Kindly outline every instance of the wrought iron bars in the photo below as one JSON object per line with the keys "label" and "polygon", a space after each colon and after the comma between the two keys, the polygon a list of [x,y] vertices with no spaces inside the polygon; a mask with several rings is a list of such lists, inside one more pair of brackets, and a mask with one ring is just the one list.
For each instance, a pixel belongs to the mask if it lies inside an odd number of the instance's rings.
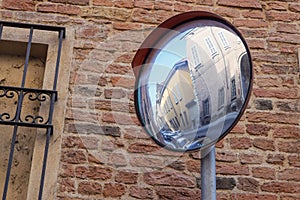
{"label": "wrought iron bars", "polygon": [[[52,118],[53,118],[54,104],[57,99],[57,84],[60,60],[61,56],[62,42],[66,32],[64,27],[57,27],[53,26],[29,24],[19,23],[0,21],[0,40],[2,37],[3,27],[7,26],[10,27],[21,28],[30,30],[28,40],[25,61],[22,78],[22,82],[20,87],[4,86],[0,86],[0,98],[4,98],[8,99],[17,98],[17,104],[14,116],[9,113],[5,112],[0,114],[0,124],[6,125],[10,125],[14,127],[13,132],[6,175],[4,188],[2,198],[2,200],[6,200],[13,158],[18,127],[21,126],[42,128],[46,128],[46,141],[45,145],[42,169],[38,199],[41,200],[43,192],[44,186],[45,176],[47,161],[50,138],[53,131]],[[34,29],[35,30],[53,31],[58,32],[59,38],[58,45],[57,58],[55,68],[54,78],[52,90],[35,89],[31,88],[25,88],[25,83],[27,74]],[[25,98],[30,101],[47,102],[49,105],[49,110],[48,115],[46,120],[43,116],[36,115],[24,114],[24,118],[21,117],[22,112],[23,102]]]}

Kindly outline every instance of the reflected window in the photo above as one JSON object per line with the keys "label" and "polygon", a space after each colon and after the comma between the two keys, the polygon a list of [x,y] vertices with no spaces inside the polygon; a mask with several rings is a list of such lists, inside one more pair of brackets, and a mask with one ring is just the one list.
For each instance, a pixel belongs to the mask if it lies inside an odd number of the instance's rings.
{"label": "reflected window", "polygon": [[206,43],[208,47],[212,57],[213,57],[217,55],[217,51],[213,43],[214,42],[212,42],[210,37],[206,37],[205,40]]}
{"label": "reflected window", "polygon": [[193,46],[191,49],[194,62],[195,68],[197,68],[201,67],[202,63],[201,65],[201,62],[198,51],[197,46]]}
{"label": "reflected window", "polygon": [[186,125],[182,114],[180,112],[180,116],[183,126],[187,126]]}
{"label": "reflected window", "polygon": [[179,88],[179,87],[178,83],[175,87],[177,98],[178,96],[179,101],[183,100],[182,99],[182,95],[181,92]]}
{"label": "reflected window", "polygon": [[223,87],[219,90],[218,99],[218,105],[219,109],[223,107],[224,103],[225,95],[224,87]]}
{"label": "reflected window", "polygon": [[184,117],[187,124],[188,125],[189,125],[189,121],[187,117],[186,111],[184,111]]}
{"label": "reflected window", "polygon": [[167,98],[167,103],[170,111],[170,109],[173,109],[172,103],[169,95]]}
{"label": "reflected window", "polygon": [[209,111],[209,102],[208,98],[204,100],[203,103],[203,115],[204,117],[209,116],[210,112]]}
{"label": "reflected window", "polygon": [[230,47],[230,46],[223,31],[222,31],[218,33],[219,36],[223,46],[225,50],[229,49]]}
{"label": "reflected window", "polygon": [[179,101],[176,94],[175,95],[175,91],[172,92],[175,103],[178,104]]}
{"label": "reflected window", "polygon": [[180,124],[177,118],[178,117],[173,118],[175,119],[176,126],[177,130],[180,126]]}
{"label": "reflected window", "polygon": [[236,83],[235,78],[232,78],[231,83],[231,98],[234,99],[236,98]]}

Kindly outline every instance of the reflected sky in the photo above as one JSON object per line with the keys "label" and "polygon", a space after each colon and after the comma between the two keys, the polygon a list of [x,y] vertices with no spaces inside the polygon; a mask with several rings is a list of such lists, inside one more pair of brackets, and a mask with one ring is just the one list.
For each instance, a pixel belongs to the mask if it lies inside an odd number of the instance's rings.
{"label": "reflected sky", "polygon": [[171,40],[170,41],[170,42],[165,45],[157,55],[153,63],[155,63],[153,67],[149,76],[149,82],[158,83],[159,83],[163,82],[166,78],[172,67],[179,61],[186,57],[186,40],[182,38],[191,30],[187,30],[181,33],[179,32],[178,31],[178,35]]}

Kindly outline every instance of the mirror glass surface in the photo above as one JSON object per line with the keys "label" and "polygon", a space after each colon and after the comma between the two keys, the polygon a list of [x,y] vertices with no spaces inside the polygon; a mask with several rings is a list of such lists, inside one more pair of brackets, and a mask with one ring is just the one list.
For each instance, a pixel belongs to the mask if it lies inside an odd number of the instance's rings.
{"label": "mirror glass surface", "polygon": [[252,66],[247,45],[238,33],[219,21],[207,19],[198,19],[186,22],[170,30],[161,30],[165,33],[150,49],[141,65],[136,85],[135,98],[136,107],[139,119],[149,135],[161,146],[171,150],[182,151],[201,150],[214,144],[226,135],[239,120],[248,100],[252,79]]}

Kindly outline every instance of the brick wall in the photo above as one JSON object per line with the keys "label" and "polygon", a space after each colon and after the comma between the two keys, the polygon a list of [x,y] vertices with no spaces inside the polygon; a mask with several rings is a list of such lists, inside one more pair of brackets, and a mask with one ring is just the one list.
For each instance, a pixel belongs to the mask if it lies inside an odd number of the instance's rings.
{"label": "brick wall", "polygon": [[298,57],[298,49],[300,45],[300,2],[296,0],[273,1],[241,0],[130,0],[3,0],[0,15],[2,20],[61,25],[75,31],[72,62],[69,86],[69,98],[66,111],[64,131],[61,135],[62,143],[60,170],[56,193],[58,199],[144,199],[200,199],[200,164],[199,153],[180,154],[166,151],[161,149],[151,141],[139,125],[134,109],[133,94],[134,78],[130,63],[137,49],[150,31],[161,22],[178,13],[193,10],[211,11],[224,17],[235,25],[243,34],[250,47],[254,65],[254,82],[252,98],[242,119],[229,135],[217,144],[217,199],[300,200],[300,120],[300,87]]}

